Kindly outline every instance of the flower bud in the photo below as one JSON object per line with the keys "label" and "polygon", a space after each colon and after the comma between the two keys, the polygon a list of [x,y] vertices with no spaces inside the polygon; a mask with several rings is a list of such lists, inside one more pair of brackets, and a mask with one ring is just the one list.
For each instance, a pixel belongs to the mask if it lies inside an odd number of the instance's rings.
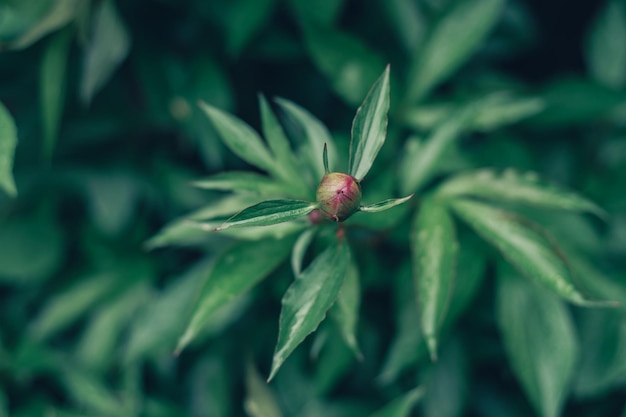
{"label": "flower bud", "polygon": [[361,187],[357,179],[345,173],[334,172],[324,175],[318,187],[316,195],[320,210],[325,214],[338,222],[343,221],[359,210],[361,199]]}

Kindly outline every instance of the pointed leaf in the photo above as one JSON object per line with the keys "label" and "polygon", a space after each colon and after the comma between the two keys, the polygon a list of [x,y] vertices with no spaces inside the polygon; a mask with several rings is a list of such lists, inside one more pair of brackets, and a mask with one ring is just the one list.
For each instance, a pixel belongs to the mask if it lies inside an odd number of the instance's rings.
{"label": "pointed leaf", "polygon": [[338,295],[336,304],[330,309],[330,315],[338,325],[342,338],[358,359],[362,359],[363,356],[359,347],[356,335],[361,297],[361,291],[358,267],[352,259],[346,273],[345,279]]}
{"label": "pointed leaf", "polygon": [[402,396],[392,401],[381,409],[370,415],[370,417],[406,417],[410,416],[412,411],[419,400],[423,397],[424,393],[423,388],[419,387],[408,392]]}
{"label": "pointed leaf", "polygon": [[446,208],[436,201],[425,198],[422,203],[411,231],[412,247],[412,257],[414,272],[415,287],[417,291],[417,298],[420,314],[422,330],[427,342],[431,357],[434,361],[437,356],[437,343],[438,333],[444,318],[452,292],[457,249],[458,245],[456,238],[454,223]]}
{"label": "pointed leaf", "polygon": [[506,170],[500,174],[490,168],[469,173],[458,175],[447,181],[437,190],[437,196],[444,197],[471,196],[493,200],[497,202],[503,202],[516,203],[543,208],[576,211],[585,211],[594,213],[601,217],[605,217],[606,213],[594,203],[572,192],[563,190],[553,185],[540,182],[536,173],[521,174],[513,170]]}
{"label": "pointed leaf", "polygon": [[418,51],[409,69],[408,84],[406,93],[408,101],[413,102],[421,99],[437,85],[453,73],[478,49],[485,38],[497,21],[504,1],[500,0],[466,0],[451,3],[451,7],[445,14],[434,26],[427,37],[424,45]]}
{"label": "pointed leaf", "polygon": [[263,134],[276,160],[276,173],[284,181],[294,185],[299,188],[305,189],[306,185],[296,161],[295,156],[291,148],[290,143],[282,127],[267,101],[263,95],[259,95],[260,110]]}
{"label": "pointed leaf", "polygon": [[93,16],[91,36],[86,47],[83,62],[83,67],[79,89],[80,99],[85,104],[89,104],[96,93],[104,86],[124,60],[130,51],[131,42],[129,33],[120,17],[112,0],[105,0],[97,6]]}
{"label": "pointed leaf", "polygon": [[282,413],[274,394],[267,384],[261,377],[251,362],[249,362],[246,371],[246,388],[247,394],[243,404],[245,411],[249,417],[282,417]]}
{"label": "pointed leaf", "polygon": [[455,213],[473,228],[476,232],[500,251],[502,255],[525,275],[536,280],[567,300],[580,305],[592,305],[597,303],[586,300],[573,284],[571,274],[567,264],[559,256],[547,240],[545,236],[521,223],[514,213],[504,211],[483,203],[464,200],[457,200],[452,202]]}
{"label": "pointed leaf", "polygon": [[561,300],[539,287],[512,274],[501,269],[499,275],[497,295],[497,318],[510,364],[531,403],[541,417],[557,417],[567,396],[576,363],[578,348],[573,324],[568,310]]}
{"label": "pointed leaf", "polygon": [[250,126],[240,119],[230,114],[208,104],[200,100],[199,106],[210,120],[220,135],[221,139],[232,152],[247,162],[271,173],[275,172],[274,167],[275,161],[260,137]]}
{"label": "pointed leaf", "polygon": [[220,255],[216,260],[213,268],[207,277],[194,309],[190,320],[184,333],[179,340],[176,352],[178,353],[192,341],[205,324],[220,307],[244,293],[274,270],[288,255],[294,240],[291,236],[283,239],[266,239],[261,246],[256,242],[240,242]]}
{"label": "pointed leaf", "polygon": [[350,252],[346,241],[340,241],[329,247],[313,261],[305,271],[299,276],[295,280],[285,293],[282,302],[282,309],[279,322],[279,334],[268,381],[272,379],[285,360],[306,337],[316,329],[325,316],[327,311],[335,301],[343,282],[350,260]]}
{"label": "pointed leaf", "polygon": [[412,194],[406,197],[394,199],[388,199],[380,202],[365,206],[361,206],[358,211],[369,212],[374,212],[372,213],[384,211],[404,203],[405,202],[412,198],[414,194]]}
{"label": "pointed leaf", "polygon": [[17,195],[17,191],[13,176],[13,164],[15,149],[17,145],[17,130],[15,124],[11,115],[0,101],[0,187],[8,194],[13,197]]}
{"label": "pointed leaf", "polygon": [[349,173],[360,181],[366,176],[385,141],[388,121],[387,114],[389,110],[390,101],[389,94],[390,86],[389,75],[390,69],[388,65],[385,70],[369,91],[363,103],[358,109],[354,119],[351,133],[350,154]]}
{"label": "pointed leaf", "polygon": [[232,217],[214,230],[218,231],[233,227],[258,226],[265,226],[290,221],[309,213],[317,207],[317,203],[293,200],[271,200],[262,202],[247,208]]}
{"label": "pointed leaf", "polygon": [[296,277],[300,275],[302,271],[302,265],[305,254],[311,243],[316,233],[315,229],[310,228],[304,231],[298,238],[293,248],[291,258],[291,264],[293,273]]}
{"label": "pointed leaf", "polygon": [[[427,183],[437,172],[447,151],[449,151],[456,140],[462,132],[470,123],[472,119],[474,111],[473,107],[468,107],[452,113],[451,115],[440,123],[421,146],[412,146],[407,149],[400,163],[400,189],[402,193],[408,193],[417,191]],[[416,145],[408,141],[407,145],[411,144]]]}
{"label": "pointed leaf", "polygon": [[313,176],[312,180],[316,183],[322,178],[325,172],[322,158],[319,156],[323,154],[323,150],[325,143],[328,148],[330,162],[330,166],[337,167],[336,160],[337,154],[334,142],[327,128],[317,119],[313,115],[303,108],[288,100],[277,98],[276,101],[284,112],[301,128],[304,133],[303,143],[300,150],[300,154],[307,159],[308,166],[313,168]]}
{"label": "pointed leaf", "polygon": [[257,195],[260,197],[274,197],[289,193],[289,190],[282,184],[266,176],[247,171],[232,171],[230,172],[224,172],[216,174],[208,178],[194,181],[192,184],[199,188],[211,190],[231,191],[241,193],[246,192]]}
{"label": "pointed leaf", "polygon": [[621,40],[626,38],[626,10],[622,1],[608,0],[593,22],[590,33],[588,34],[585,51],[587,65],[592,77],[601,84],[614,89],[622,89],[626,83],[626,51]]}
{"label": "pointed leaf", "polygon": [[53,36],[48,43],[44,52],[40,69],[40,89],[43,123],[43,151],[46,160],[50,160],[57,140],[59,127],[65,100],[66,69],[69,56],[69,50],[72,32],[68,29],[64,29]]}
{"label": "pointed leaf", "polygon": [[[8,44],[7,46],[14,49],[22,49],[27,47],[53,31],[57,30],[66,25],[76,18],[77,11],[80,7],[80,0],[56,0],[45,16],[38,20],[34,25],[30,26],[26,32],[21,34],[18,38]],[[0,41],[0,50],[4,45]]]}

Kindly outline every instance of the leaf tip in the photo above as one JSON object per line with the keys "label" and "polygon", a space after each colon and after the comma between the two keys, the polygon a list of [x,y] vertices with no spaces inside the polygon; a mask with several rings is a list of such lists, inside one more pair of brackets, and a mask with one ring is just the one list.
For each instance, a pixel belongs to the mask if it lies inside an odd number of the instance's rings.
{"label": "leaf tip", "polygon": [[431,361],[434,362],[432,363],[437,362],[438,358],[437,349],[437,341],[435,337],[433,336],[428,336],[427,339],[427,345],[429,352]]}

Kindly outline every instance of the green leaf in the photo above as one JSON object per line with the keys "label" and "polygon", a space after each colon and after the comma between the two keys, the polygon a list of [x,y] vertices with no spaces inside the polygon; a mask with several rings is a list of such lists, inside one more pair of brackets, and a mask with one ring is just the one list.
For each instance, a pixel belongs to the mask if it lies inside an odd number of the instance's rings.
{"label": "green leaf", "polygon": [[60,122],[65,101],[66,69],[69,56],[69,50],[72,32],[68,28],[55,34],[50,40],[44,52],[40,69],[40,88],[43,123],[43,134],[44,142],[43,151],[46,160],[50,161],[57,140]]}
{"label": "green leaf", "polygon": [[255,36],[264,25],[268,24],[272,13],[277,2],[276,0],[238,0],[230,2],[221,3],[219,7],[225,11],[222,14],[222,26],[226,33],[226,47],[229,53],[234,56],[238,56],[246,46]]}
{"label": "green leaf", "polygon": [[536,280],[562,297],[578,305],[595,305],[603,303],[589,301],[577,290],[572,281],[571,273],[568,266],[555,250],[544,234],[520,222],[519,217],[513,213],[502,210],[483,203],[464,200],[455,200],[451,204],[456,214],[467,223],[483,238],[498,249],[506,259],[510,262],[521,272],[528,277]]}
{"label": "green leaf", "polygon": [[308,24],[309,22],[315,25],[324,26],[331,26],[339,17],[345,2],[345,0],[319,0],[313,3],[308,0],[289,0],[289,4],[295,9],[298,20],[303,24]]}
{"label": "green leaf", "polygon": [[263,134],[276,160],[277,175],[280,175],[280,179],[290,184],[292,184],[305,195],[306,184],[297,164],[295,156],[291,148],[290,143],[282,127],[267,101],[263,95],[259,95],[259,101]]}
{"label": "green leaf", "polygon": [[566,398],[576,363],[578,348],[573,324],[568,310],[560,300],[532,283],[521,279],[507,271],[500,270],[497,293],[497,317],[505,348],[510,364],[531,403],[541,417],[556,417],[560,415],[562,406]]}
{"label": "green leaf", "polygon": [[114,394],[104,382],[104,381],[95,375],[76,366],[66,366],[59,373],[58,377],[61,381],[70,397],[79,409],[85,409],[89,412],[95,415],[130,417],[132,414],[129,408],[129,403],[121,399],[119,395]]}
{"label": "green leaf", "polygon": [[598,82],[610,88],[621,89],[626,85],[626,51],[621,40],[626,38],[626,12],[624,3],[616,0],[608,0],[598,15],[594,20],[586,39],[585,52],[587,64],[592,77]]}
{"label": "green leaf", "polygon": [[302,233],[298,238],[293,248],[291,258],[291,264],[293,273],[296,277],[300,275],[302,271],[302,266],[305,254],[311,243],[316,234],[316,230],[312,228],[309,228]]}
{"label": "green leaf", "polygon": [[554,209],[574,211],[585,211],[593,213],[601,217],[606,217],[606,212],[592,202],[572,192],[563,190],[556,186],[539,181],[537,173],[519,173],[510,169],[499,173],[491,169],[483,169],[476,171],[458,175],[442,184],[436,192],[438,197],[447,198],[455,198],[459,196],[466,196],[477,197],[492,200],[496,202],[514,203],[549,209]]}
{"label": "green leaf", "polygon": [[266,176],[247,171],[233,171],[229,172],[224,172],[216,174],[208,178],[194,181],[192,185],[202,189],[226,191],[230,191],[242,193],[245,192],[256,195],[260,197],[276,197],[283,194],[288,194],[289,190],[282,184]]}
{"label": "green leaf", "polygon": [[453,289],[454,273],[458,246],[453,219],[446,208],[435,200],[426,199],[422,202],[411,231],[413,269],[422,329],[432,360],[435,361],[437,356],[437,342],[439,330],[445,316]]}
{"label": "green leaf", "polygon": [[305,338],[316,329],[325,316],[327,311],[334,303],[342,286],[350,260],[350,251],[345,241],[340,241],[329,247],[312,262],[309,266],[293,283],[287,290],[282,300],[282,308],[279,323],[279,333],[268,381],[272,379],[286,359]]}
{"label": "green leaf", "polygon": [[288,255],[294,241],[292,237],[281,239],[267,239],[261,246],[256,242],[240,242],[220,255],[216,260],[213,268],[208,275],[193,311],[192,316],[184,333],[179,340],[175,353],[178,353],[193,340],[205,324],[220,307],[241,295],[265,277],[281,263]]}
{"label": "green leaf", "polygon": [[84,104],[89,104],[94,96],[107,82],[129,53],[130,49],[130,36],[119,15],[112,0],[106,0],[97,5],[93,15],[91,35],[86,46],[83,62],[83,66],[79,88],[79,97]]}
{"label": "green leaf", "polygon": [[313,169],[311,180],[317,185],[325,173],[323,161],[320,155],[323,155],[323,149],[325,145],[328,147],[330,166],[337,167],[336,159],[338,154],[333,140],[327,128],[317,119],[313,115],[303,108],[285,99],[277,98],[276,101],[284,112],[302,129],[304,136],[302,145],[300,149],[300,155],[306,159],[307,165]]}
{"label": "green leaf", "polygon": [[453,113],[439,124],[424,143],[417,147],[415,142],[407,142],[407,147],[400,162],[399,178],[401,192],[405,194],[417,191],[427,183],[436,173],[443,161],[446,152],[450,150],[455,141],[471,121],[474,114],[474,109],[469,106]]}
{"label": "green leaf", "polygon": [[414,194],[412,194],[406,197],[394,199],[389,199],[376,203],[369,205],[359,207],[359,211],[368,212],[374,213],[384,211],[404,203],[405,202],[412,198]]}
{"label": "green leaf", "polygon": [[390,100],[389,96],[390,84],[389,75],[390,69],[389,65],[371,88],[362,104],[358,109],[353,122],[351,136],[349,164],[349,173],[360,181],[366,176],[385,141],[388,121],[387,114],[389,110]]}
{"label": "green leaf", "polygon": [[243,404],[245,411],[249,417],[282,417],[283,415],[274,394],[270,389],[268,385],[261,377],[251,362],[249,362],[246,368],[246,388],[247,394]]}
{"label": "green leaf", "polygon": [[359,104],[379,74],[385,63],[382,57],[357,38],[329,27],[322,27],[312,24],[304,24],[303,31],[307,48],[313,61],[320,71],[330,79],[333,89],[347,104],[355,106]]}
{"label": "green leaf", "polygon": [[413,102],[420,100],[436,86],[457,70],[479,47],[497,21],[504,1],[500,0],[465,0],[452,2],[452,6],[431,29],[423,47],[419,49],[409,69],[406,101]]}
{"label": "green leaf", "polygon": [[446,343],[438,360],[432,367],[424,372],[424,388],[423,411],[425,417],[458,417],[462,415],[465,405],[469,379],[467,369],[467,360],[464,347],[454,338],[451,343]]}
{"label": "green leaf", "polygon": [[346,344],[352,351],[357,359],[362,360],[363,356],[359,347],[356,335],[361,297],[361,293],[359,273],[356,263],[352,259],[347,270],[343,284],[339,292],[336,303],[331,309],[329,313],[336,323],[343,339]]}
{"label": "green leaf", "polygon": [[307,214],[317,208],[317,203],[293,200],[271,200],[262,202],[247,208],[230,218],[214,230],[218,231],[233,227],[260,226],[265,226],[290,221]]}
{"label": "green leaf", "polygon": [[[48,34],[66,25],[75,19],[77,10],[79,9],[79,0],[56,0],[46,14],[15,40],[8,44],[9,47],[15,49],[22,49],[31,45]],[[0,50],[2,46],[0,42]]]}
{"label": "green leaf", "polygon": [[379,410],[371,414],[370,417],[406,417],[410,416],[412,411],[417,403],[424,395],[424,391],[422,387],[418,387],[408,392],[402,396],[394,400]]}
{"label": "green leaf", "polygon": [[0,101],[0,186],[8,194],[13,197],[17,195],[17,191],[13,176],[13,164],[15,149],[17,145],[17,130],[12,117],[4,105]]}
{"label": "green leaf", "polygon": [[223,141],[232,152],[247,162],[271,173],[275,173],[275,161],[260,137],[250,126],[238,118],[228,113],[218,109],[200,100],[199,105],[219,133]]}

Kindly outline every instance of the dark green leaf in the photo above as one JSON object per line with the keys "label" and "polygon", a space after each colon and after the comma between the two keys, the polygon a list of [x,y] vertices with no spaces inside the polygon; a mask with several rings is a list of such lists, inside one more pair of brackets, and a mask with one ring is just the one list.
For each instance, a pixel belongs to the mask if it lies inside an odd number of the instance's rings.
{"label": "dark green leaf", "polygon": [[419,387],[408,392],[402,396],[394,400],[379,410],[371,414],[370,417],[408,417],[411,413],[418,401],[423,397],[424,393],[423,388]]}
{"label": "dark green leaf", "polygon": [[[420,147],[414,144],[405,151],[400,162],[400,170],[401,174],[399,177],[401,193],[405,194],[417,191],[429,181],[437,172],[447,151],[451,148],[454,142],[471,121],[473,116],[474,109],[470,108],[466,108],[456,112],[452,113],[449,118],[443,120],[431,134],[429,138]],[[407,142],[408,146],[412,142]]]}
{"label": "dark green leaf", "polygon": [[308,24],[310,23],[321,26],[331,26],[338,18],[343,7],[345,0],[319,0],[313,3],[307,0],[289,0],[289,2],[295,10],[298,18],[302,24]]}
{"label": "dark green leaf", "polygon": [[262,202],[247,208],[230,218],[215,229],[217,231],[233,227],[260,226],[265,226],[290,221],[307,214],[317,208],[317,203],[293,200],[271,200]]}
{"label": "dark green leaf", "polygon": [[497,21],[504,1],[500,0],[469,0],[452,2],[452,6],[438,22],[432,27],[423,47],[418,50],[409,70],[408,83],[406,95],[407,101],[413,102],[421,99],[437,85],[458,69],[478,48]]}
{"label": "dark green leaf", "polygon": [[457,200],[452,202],[455,213],[472,227],[476,232],[500,251],[502,255],[525,275],[536,280],[562,297],[576,304],[583,305],[592,305],[600,303],[587,300],[573,284],[569,267],[546,239],[545,235],[519,221],[519,217],[512,213],[504,211],[483,203],[461,200]]}
{"label": "dark green leaf", "polygon": [[179,340],[176,352],[180,351],[193,340],[205,324],[220,307],[244,293],[276,268],[288,255],[294,241],[293,237],[274,240],[268,239],[261,245],[255,242],[240,242],[225,252],[216,259],[214,267],[208,275],[193,311],[192,316],[184,333]]}
{"label": "dark green leaf", "polygon": [[600,83],[610,88],[619,89],[623,88],[626,83],[626,49],[621,41],[626,37],[626,11],[624,3],[616,0],[608,0],[594,21],[588,35],[585,49],[587,64],[592,77]]}
{"label": "dark green leaf", "polygon": [[507,170],[501,173],[488,169],[458,175],[442,184],[437,191],[437,195],[445,198],[450,197],[467,196],[483,198],[498,202],[523,204],[542,208],[575,211],[585,211],[594,213],[601,217],[605,217],[606,213],[594,203],[572,192],[566,191],[555,186],[540,181],[537,173],[519,173],[513,170]]}
{"label": "dark green leaf", "polygon": [[75,18],[78,7],[79,0],[57,0],[52,2],[52,6],[45,15],[15,40],[8,45],[14,49],[21,49],[26,48],[46,35],[68,24]]}
{"label": "dark green leaf", "polygon": [[468,386],[467,359],[462,345],[455,339],[453,342],[445,345],[438,360],[427,372],[424,379],[424,398],[422,403],[425,417],[458,417],[463,414]]}
{"label": "dark green leaf", "polygon": [[300,275],[302,271],[303,262],[306,252],[314,238],[316,233],[315,229],[310,228],[304,231],[298,238],[293,248],[291,258],[291,264],[293,273],[296,277]]}
{"label": "dark green leaf", "polygon": [[44,52],[40,69],[40,88],[43,123],[43,136],[44,140],[43,153],[47,161],[50,160],[57,140],[60,123],[65,101],[66,69],[69,56],[69,50],[72,32],[68,29],[64,29],[53,36],[48,43]]}
{"label": "dark green leaf", "polygon": [[261,377],[251,362],[249,362],[246,371],[246,388],[247,394],[243,404],[245,410],[249,417],[282,417],[283,415],[274,394],[271,390],[268,385]]}
{"label": "dark green leaf", "polygon": [[79,91],[80,98],[83,103],[89,104],[94,96],[107,82],[129,53],[131,44],[129,34],[118,13],[112,0],[105,0],[97,6],[94,12],[92,23],[92,31],[85,51]]}
{"label": "dark green leaf", "polygon": [[332,307],[329,313],[338,325],[342,338],[357,358],[362,360],[363,356],[359,347],[357,339],[357,328],[361,298],[361,293],[359,273],[357,266],[353,259],[349,265],[346,274],[345,279],[338,295],[336,304]]}
{"label": "dark green leaf", "polygon": [[437,354],[437,341],[440,327],[443,321],[450,299],[452,291],[458,244],[453,220],[445,207],[435,200],[425,199],[421,204],[411,232],[411,239],[413,244],[412,255],[415,284],[423,334],[425,336],[432,360],[436,360]]}
{"label": "dark green leaf", "polygon": [[564,304],[558,298],[530,282],[523,280],[506,270],[500,269],[497,294],[497,318],[509,361],[527,396],[539,415],[543,417],[555,417],[559,416],[569,388],[575,367],[578,350],[574,328],[569,312]]}
{"label": "dark green leaf", "polygon": [[330,246],[309,265],[287,290],[282,301],[282,309],[279,322],[279,334],[273,358],[271,371],[268,381],[272,379],[286,359],[305,338],[316,329],[325,316],[327,311],[335,301],[341,288],[350,260],[350,251],[345,241],[340,241]]}
{"label": "dark green leaf", "polygon": [[358,109],[354,119],[351,133],[349,173],[360,181],[366,176],[385,141],[387,129],[387,114],[389,110],[390,100],[389,95],[390,85],[389,74],[390,70],[389,64],[383,73],[371,88],[362,104]]}
{"label": "dark green leaf", "polygon": [[207,104],[201,101],[199,105],[218,131],[223,141],[230,149],[234,153],[247,162],[271,173],[275,172],[275,161],[260,137],[250,126],[238,118],[232,115]]}
{"label": "dark green leaf", "polygon": [[376,203],[369,205],[359,207],[359,211],[368,212],[372,212],[372,213],[384,211],[404,203],[413,197],[413,194],[406,197],[394,199],[389,199]]}
{"label": "dark green leaf", "polygon": [[17,143],[17,130],[15,124],[11,115],[0,101],[0,186],[8,194],[13,197],[17,195],[17,191],[13,176],[13,162],[15,150]]}
{"label": "dark green leaf", "polygon": [[226,46],[229,52],[235,56],[239,55],[246,46],[254,37],[257,33],[267,22],[277,2],[276,0],[238,0],[230,2],[222,3],[219,6],[224,9],[223,18],[224,18],[223,27],[226,32]]}
{"label": "dark green leaf", "polygon": [[360,39],[344,33],[339,32],[331,28],[306,24],[303,29],[306,44],[312,58],[317,67],[329,78],[335,91],[349,104],[355,106],[360,103],[386,63],[377,53],[373,51]]}

